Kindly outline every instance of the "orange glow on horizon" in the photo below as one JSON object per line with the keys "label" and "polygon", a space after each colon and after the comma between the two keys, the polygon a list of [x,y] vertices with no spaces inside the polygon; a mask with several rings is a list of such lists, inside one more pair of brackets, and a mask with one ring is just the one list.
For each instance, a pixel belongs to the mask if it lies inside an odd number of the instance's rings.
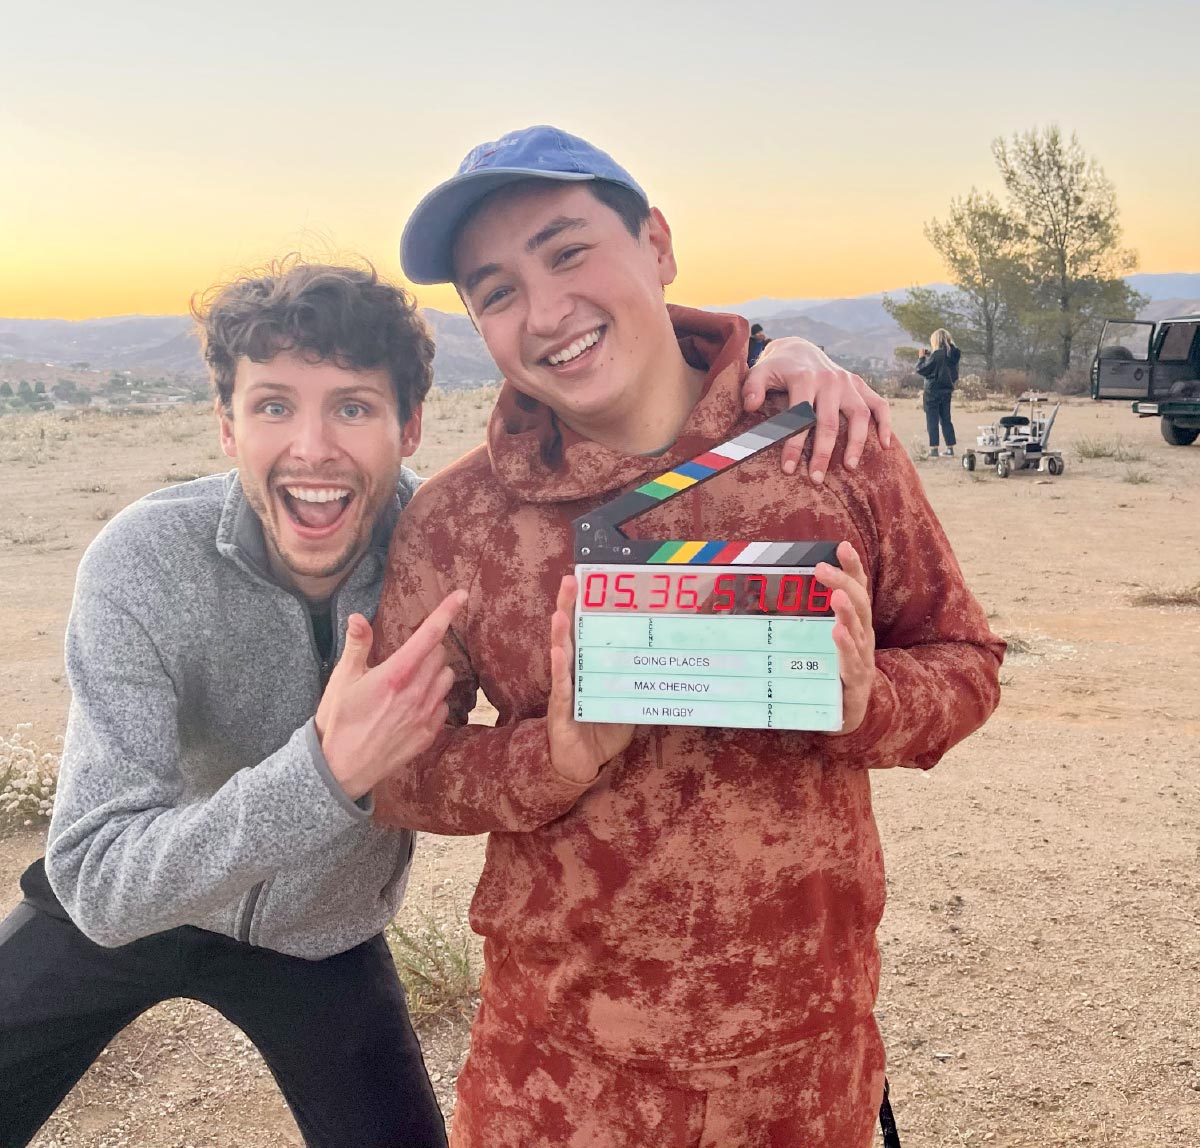
{"label": "orange glow on horizon", "polygon": [[[238,257],[216,261],[196,244],[189,250],[168,251],[155,243],[144,248],[63,250],[42,246],[33,251],[17,243],[0,252],[0,317],[81,319],[128,314],[183,314],[193,295],[263,265],[271,256],[243,250]],[[906,241],[877,245],[869,235],[855,244],[843,236],[805,248],[776,246],[774,255],[739,254],[720,243],[707,242],[704,228],[693,229],[691,241],[681,226],[675,226],[676,248],[680,264],[680,276],[667,294],[672,301],[694,306],[718,306],[762,297],[810,299],[852,297],[947,279],[946,271],[917,228],[908,227]],[[1125,243],[1139,251],[1139,272],[1192,272],[1200,269],[1200,239],[1184,243],[1170,219],[1159,212],[1149,212],[1141,244],[1127,227]],[[421,305],[452,312],[463,311],[456,294],[449,285],[411,286]],[[403,284],[394,250],[367,250],[363,251],[384,277]],[[305,252],[309,258],[333,262],[355,258],[355,250]],[[283,255],[304,245],[284,242],[275,249]]]}
{"label": "orange glow on horizon", "polygon": [[[366,170],[309,172],[307,159],[291,180],[269,186],[260,168],[231,185],[220,170],[160,172],[152,156],[138,155],[105,179],[98,170],[82,190],[73,166],[41,137],[18,139],[42,165],[28,182],[0,183],[0,220],[22,220],[0,243],[0,317],[77,319],[126,314],[182,314],[192,296],[293,250],[327,263],[366,257],[387,278],[401,282],[397,248],[406,212],[443,173],[425,163],[377,187]],[[971,167],[949,158],[935,179],[877,178],[876,166],[898,171],[887,150],[830,161],[837,179],[815,179],[797,156],[780,162],[748,184],[743,171],[720,164],[718,156],[695,156],[685,169],[664,161],[644,141],[629,163],[650,166],[644,181],[672,225],[681,274],[668,297],[692,305],[720,306],[757,298],[841,298],[946,280],[948,274],[922,233],[925,222],[944,215],[951,197],[966,193],[973,181],[997,191],[995,174],[984,149]],[[1200,271],[1200,235],[1189,185],[1183,180],[1157,184],[1136,165],[1116,179],[1126,245],[1138,251],[1141,272]],[[462,311],[451,287],[414,287],[420,303],[441,310]],[[86,159],[99,165],[105,159],[97,148]]]}

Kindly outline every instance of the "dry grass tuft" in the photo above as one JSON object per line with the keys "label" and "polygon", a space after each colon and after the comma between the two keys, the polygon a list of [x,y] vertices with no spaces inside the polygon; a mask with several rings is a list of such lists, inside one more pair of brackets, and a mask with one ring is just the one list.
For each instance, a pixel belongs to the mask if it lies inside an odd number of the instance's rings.
{"label": "dry grass tuft", "polygon": [[955,389],[955,398],[960,401],[971,402],[985,402],[989,399],[987,389],[982,377],[977,374],[970,374],[961,377]]}
{"label": "dry grass tuft", "polygon": [[1159,590],[1151,589],[1138,593],[1131,598],[1131,602],[1134,606],[1149,607],[1200,607],[1200,582],[1186,588],[1167,590]]}
{"label": "dry grass tuft", "polygon": [[1121,436],[1117,435],[1112,438],[1082,437],[1074,443],[1075,452],[1080,459],[1099,459],[1110,458],[1118,462],[1137,462],[1144,461],[1146,456],[1143,449],[1125,441]]}
{"label": "dry grass tuft", "polygon": [[24,545],[37,546],[46,542],[49,537],[49,532],[45,529],[34,526],[22,526],[15,528],[6,528],[0,533],[0,537],[4,538],[15,545]]}
{"label": "dry grass tuft", "polygon": [[56,790],[59,756],[25,740],[25,732],[31,727],[27,722],[16,726],[10,735],[0,737],[0,826],[28,825],[49,820]]}

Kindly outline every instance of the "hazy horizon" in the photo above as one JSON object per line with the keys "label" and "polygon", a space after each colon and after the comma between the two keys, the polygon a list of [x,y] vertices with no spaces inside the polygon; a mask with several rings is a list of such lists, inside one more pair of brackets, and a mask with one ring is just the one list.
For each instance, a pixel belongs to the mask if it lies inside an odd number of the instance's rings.
{"label": "hazy horizon", "polygon": [[[684,305],[711,310],[743,306],[757,299],[804,300],[809,302],[820,300],[829,302],[897,293],[915,286],[925,286],[929,284],[908,284],[903,286],[869,290],[855,296],[820,295],[802,296],[791,293],[774,296],[759,295],[744,300],[724,299],[719,302],[706,301],[688,302]],[[63,315],[22,315],[0,314],[0,320],[64,321],[68,322],[95,321],[112,319],[178,317],[187,314],[187,308],[175,311],[143,311],[71,316]],[[424,301],[420,294],[425,288],[408,284],[398,272],[390,275],[380,271],[382,277],[404,285],[415,295],[420,306],[451,314],[466,314],[455,296],[453,306],[435,306]],[[1139,270],[1136,275],[1200,275],[1200,271],[1149,271]],[[668,295],[668,302],[682,302]]]}

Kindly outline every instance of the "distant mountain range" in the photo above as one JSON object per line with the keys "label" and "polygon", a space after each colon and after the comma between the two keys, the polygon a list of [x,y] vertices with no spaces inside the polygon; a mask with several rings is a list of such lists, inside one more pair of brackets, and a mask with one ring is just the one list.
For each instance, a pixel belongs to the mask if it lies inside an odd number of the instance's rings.
{"label": "distant mountain range", "polygon": [[[174,375],[203,376],[204,370],[191,319],[185,316],[122,316],[79,321],[58,320],[0,319],[0,368],[5,360],[69,367],[73,364],[87,364],[91,369],[125,371],[141,376]],[[830,354],[859,368],[890,363],[894,347],[911,341],[882,308],[883,292],[851,298],[833,299],[780,299],[765,297],[709,310],[733,312],[763,324],[769,336],[800,335],[822,346]],[[498,372],[466,316],[425,309],[437,342],[435,374],[438,385],[448,389],[467,387],[496,379]],[[1170,314],[1200,311],[1200,273],[1134,274],[1126,280],[1151,300],[1140,316],[1154,320]],[[903,300],[908,290],[901,289],[887,294]],[[927,285],[939,291],[953,290],[948,284]]]}
{"label": "distant mountain range", "polygon": [[[70,368],[74,365],[102,371],[126,371],[141,377],[172,376],[204,376],[205,368],[191,317],[190,316],[125,316],[84,320],[0,319],[0,371],[6,360]],[[433,329],[436,342],[435,376],[438,384],[446,388],[467,387],[497,379],[497,370],[467,316],[426,309],[424,313]]]}
{"label": "distant mountain range", "polygon": [[[764,297],[746,302],[707,308],[711,310],[739,314],[751,320],[765,323],[767,319],[785,315],[803,315],[846,331],[859,331],[878,326],[882,322],[890,323],[890,319],[882,308],[884,294],[900,300],[907,298],[908,289],[902,289],[849,298],[831,299],[780,299]],[[948,293],[955,289],[945,282],[924,285],[941,293]]]}

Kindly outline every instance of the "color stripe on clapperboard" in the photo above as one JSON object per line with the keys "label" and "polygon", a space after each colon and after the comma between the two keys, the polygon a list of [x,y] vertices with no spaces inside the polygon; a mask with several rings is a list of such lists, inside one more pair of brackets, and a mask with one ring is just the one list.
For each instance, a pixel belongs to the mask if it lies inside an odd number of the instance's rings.
{"label": "color stripe on clapperboard", "polygon": [[812,553],[817,549],[827,549],[823,544],[778,542],[733,542],[693,540],[664,542],[644,561],[648,564],[744,565],[769,566],[806,566],[810,564]]}
{"label": "color stripe on clapperboard", "polygon": [[[674,468],[636,489],[637,493],[662,501],[744,459],[756,454],[795,432],[799,420],[793,411],[785,411],[748,431]],[[690,541],[665,541],[645,562],[656,564],[737,565],[744,564],[773,565],[798,565],[811,548],[810,543]]]}

